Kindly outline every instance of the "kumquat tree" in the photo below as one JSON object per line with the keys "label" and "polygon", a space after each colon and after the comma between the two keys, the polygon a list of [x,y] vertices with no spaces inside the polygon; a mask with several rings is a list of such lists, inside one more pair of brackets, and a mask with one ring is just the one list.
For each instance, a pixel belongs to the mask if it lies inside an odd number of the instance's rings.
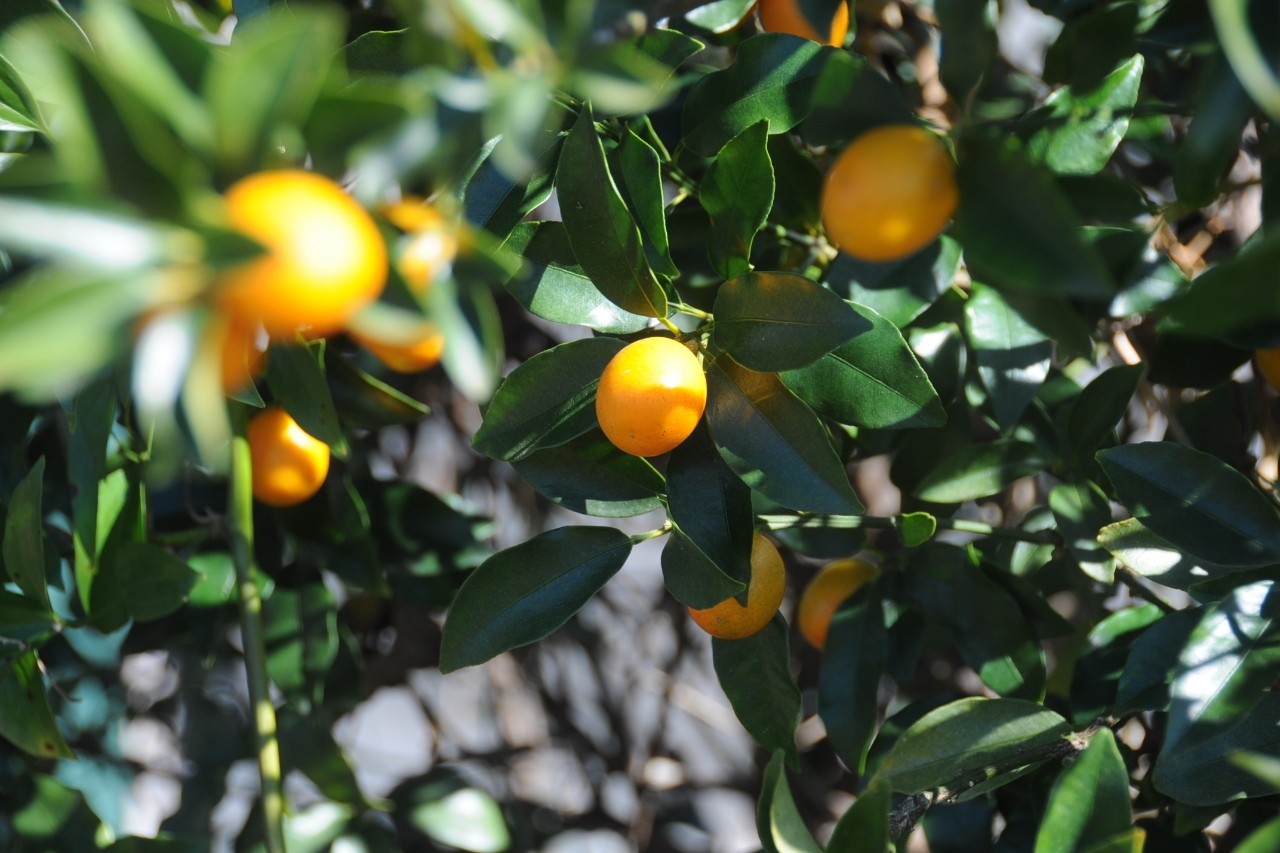
{"label": "kumquat tree", "polygon": [[1254,0],[0,0],[0,851],[655,851],[1111,853],[1280,850],[1280,4]]}

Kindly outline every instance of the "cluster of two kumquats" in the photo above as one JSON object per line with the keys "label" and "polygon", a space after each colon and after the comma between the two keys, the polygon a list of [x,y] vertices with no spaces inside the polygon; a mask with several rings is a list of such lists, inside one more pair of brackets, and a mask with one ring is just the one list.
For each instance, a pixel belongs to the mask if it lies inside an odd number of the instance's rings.
{"label": "cluster of two kumquats", "polygon": [[[216,285],[214,329],[219,338],[221,379],[224,391],[231,395],[248,385],[263,368],[267,342],[290,343],[344,333],[394,372],[416,373],[433,367],[443,355],[444,337],[435,325],[426,320],[393,336],[375,337],[358,328],[358,313],[381,296],[389,272],[388,246],[374,218],[331,179],[302,169],[259,172],[235,182],[224,194],[225,225],[258,243],[265,251],[223,273]],[[315,495],[327,477],[330,461],[329,446],[306,432],[282,407],[273,404],[251,418],[245,431],[251,454],[253,495],[273,506],[293,506]],[[456,232],[437,209],[421,201],[402,201],[382,208],[382,216],[403,233],[397,246],[396,269],[414,296],[421,297],[452,260],[457,248]]]}

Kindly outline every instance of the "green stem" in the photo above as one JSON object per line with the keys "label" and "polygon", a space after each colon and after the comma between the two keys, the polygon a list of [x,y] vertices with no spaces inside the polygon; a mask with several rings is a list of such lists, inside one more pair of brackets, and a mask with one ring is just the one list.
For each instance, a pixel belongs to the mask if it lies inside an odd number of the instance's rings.
{"label": "green stem", "polygon": [[672,528],[671,522],[667,521],[660,527],[641,533],[633,535],[629,537],[631,545],[636,545],[640,543],[669,533]]}
{"label": "green stem", "polygon": [[246,666],[249,698],[256,736],[255,748],[261,783],[267,853],[286,853],[283,824],[284,808],[281,764],[275,710],[270,698],[262,617],[262,599],[254,578],[252,468],[249,446],[244,433],[244,420],[238,411],[233,416],[236,427],[231,450],[230,501],[227,524],[239,595],[240,619]]}
{"label": "green stem", "polygon": [[661,160],[666,163],[670,163],[672,158],[670,153],[658,135],[648,116],[644,114],[639,123],[644,132],[644,137],[655,150]]}
{"label": "green stem", "polygon": [[1225,54],[1232,68],[1243,87],[1259,106],[1273,119],[1280,119],[1280,81],[1272,71],[1250,25],[1247,0],[1210,0],[1209,8]]}
{"label": "green stem", "polygon": [[679,312],[709,322],[714,320],[714,315],[710,313],[683,303],[672,303],[672,306]]}
{"label": "green stem", "polygon": [[[783,529],[809,527],[840,529],[901,529],[903,516],[899,515],[884,517],[815,515],[763,515],[758,518],[771,529]],[[1055,544],[1060,540],[1052,530],[1028,531],[1016,528],[996,527],[980,522],[961,519],[935,518],[937,528],[1038,544]]]}
{"label": "green stem", "polygon": [[1161,598],[1144,583],[1136,573],[1126,566],[1117,563],[1115,577],[1140,598],[1153,604],[1164,613],[1172,613],[1177,609]]}

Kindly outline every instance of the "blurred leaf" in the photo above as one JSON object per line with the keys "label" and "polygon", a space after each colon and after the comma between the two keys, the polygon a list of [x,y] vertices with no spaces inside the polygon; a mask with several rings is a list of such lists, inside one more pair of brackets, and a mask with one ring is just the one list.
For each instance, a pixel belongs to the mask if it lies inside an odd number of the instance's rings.
{"label": "blurred leaf", "polygon": [[483,227],[500,239],[505,239],[522,219],[548,199],[553,189],[556,169],[561,149],[561,137],[554,134],[538,154],[534,164],[527,174],[510,174],[495,162],[492,153],[500,139],[491,139],[481,151],[482,160],[460,189],[463,212],[467,221],[478,227]]}
{"label": "blurred leaf", "polygon": [[1081,238],[1078,221],[1066,200],[1044,172],[1030,163],[1010,141],[982,142],[971,140],[961,145],[957,177],[960,201],[953,232],[963,247],[973,278],[1001,288],[1085,298],[1108,297],[1114,287],[1098,253]]}
{"label": "blurred leaf", "polygon": [[713,33],[723,33],[737,26],[748,15],[755,3],[755,0],[710,0],[710,2],[701,2],[684,13],[685,20]]}
{"label": "blurred leaf", "polygon": [[327,444],[336,456],[345,457],[349,450],[325,376],[326,344],[324,340],[292,346],[276,346],[272,348],[267,363],[267,380],[276,399],[307,433]]}
{"label": "blurred leaf", "polygon": [[878,687],[887,665],[888,641],[879,585],[870,584],[842,603],[832,618],[822,654],[822,665],[819,683],[818,710],[829,739],[844,763],[859,777],[865,772],[866,755],[876,730],[878,715]]}
{"label": "blurred leaf", "polygon": [[1137,100],[1144,67],[1144,55],[1136,54],[1109,74],[1095,90],[1077,94],[1070,86],[1057,90],[1046,99],[1044,110],[1032,119],[1043,125],[1028,139],[1027,150],[1029,156],[1059,174],[1095,174],[1103,169],[1127,132],[1131,115]]}
{"label": "blurred leaf", "polygon": [[476,402],[488,401],[500,379],[499,369],[503,362],[503,332],[497,307],[488,282],[461,287],[451,278],[446,277],[436,281],[426,295],[424,309],[439,327],[446,343],[441,363],[451,381],[464,396]]}
{"label": "blurred leaf", "polygon": [[272,682],[285,693],[298,693],[318,685],[332,665],[338,650],[337,615],[335,599],[322,583],[311,583],[299,588],[277,587],[263,605],[263,628],[267,654],[267,669]]}
{"label": "blurred leaf", "polygon": [[939,77],[956,103],[964,103],[971,92],[979,83],[990,67],[998,52],[996,32],[989,14],[987,0],[937,0],[935,7],[941,38]]}
{"label": "blurred leaf", "polygon": [[562,222],[521,222],[502,246],[503,251],[520,254],[525,263],[521,271],[505,283],[506,289],[531,313],[550,321],[587,326],[599,332],[617,334],[634,333],[647,327],[650,319],[624,310],[607,299],[579,266]]}
{"label": "blurred leaf", "polygon": [[632,549],[628,536],[614,527],[568,527],[549,531],[490,557],[467,578],[454,600],[445,625],[441,650],[440,669],[446,672],[481,663],[508,650],[540,640],[565,623],[620,569]]}
{"label": "blurred leaf", "polygon": [[1171,442],[1143,442],[1100,451],[1096,456],[1116,490],[1117,496],[1141,524],[1189,554],[1220,565],[1247,567],[1268,565],[1280,561],[1280,526],[1275,509],[1243,475],[1208,454]]}
{"label": "blurred leaf", "polygon": [[30,470],[17,485],[9,502],[5,519],[2,550],[4,567],[10,579],[39,605],[48,610],[50,606],[46,568],[43,497],[43,482],[46,459],[42,456],[32,466]]}
{"label": "blurred leaf", "polygon": [[828,50],[816,83],[809,94],[807,116],[796,130],[809,146],[829,146],[848,141],[874,127],[887,124],[910,124],[916,121],[916,116],[890,80],[861,57],[846,51]]}
{"label": "blurred leaf", "polygon": [[632,131],[627,129],[617,150],[622,180],[621,190],[642,235],[642,241],[648,263],[656,273],[674,278],[680,274],[671,257],[668,240],[663,183],[660,161],[656,150]]}
{"label": "blurred leaf", "polygon": [[1274,273],[1280,262],[1280,232],[1261,235],[1237,253],[1198,276],[1187,291],[1167,303],[1167,313],[1159,328],[1216,339],[1243,348],[1270,347],[1280,327],[1280,301],[1274,286]]}
{"label": "blurred leaf", "polygon": [[656,28],[646,31],[636,42],[637,48],[646,55],[660,62],[673,72],[705,47],[704,43],[675,29]]}
{"label": "blurred leaf", "polygon": [[767,147],[768,122],[762,119],[726,142],[712,161],[699,187],[699,199],[711,220],[711,238],[708,248],[713,266],[727,280],[749,272],[752,245],[756,234],[766,222],[774,202],[774,171]]}
{"label": "blurred leaf", "polygon": [[1101,529],[1098,534],[1098,542],[1121,562],[1139,574],[1164,586],[1186,590],[1203,583],[1242,571],[1241,567],[1225,567],[1188,555],[1148,529],[1139,520],[1131,518],[1111,524]]}
{"label": "blurred leaf", "polygon": [[708,369],[708,401],[706,416],[713,440],[730,468],[753,490],[790,509],[837,514],[858,514],[864,511],[825,429],[811,410],[786,388],[774,374],[751,372],[723,354]]}
{"label": "blurred leaf", "polygon": [[822,849],[813,838],[797,808],[786,778],[785,766],[787,759],[786,752],[774,751],[773,757],[765,770],[756,811],[756,822],[759,838],[766,853],[821,853]]}
{"label": "blurred leaf", "polygon": [[898,261],[883,263],[861,261],[846,253],[840,253],[829,269],[826,277],[829,284],[839,292],[847,286],[847,297],[855,303],[873,310],[898,327],[904,326],[916,319],[946,291],[955,277],[960,261],[960,246],[954,239],[944,236],[929,246]]}
{"label": "blurred leaf", "polygon": [[889,853],[892,849],[889,836],[888,815],[892,804],[891,791],[888,785],[881,781],[876,781],[867,787],[837,821],[826,849],[830,853]]}
{"label": "blurred leaf", "polygon": [[564,444],[595,426],[594,399],[600,376],[607,364],[624,346],[622,341],[612,338],[592,338],[568,342],[539,353],[513,370],[499,386],[484,413],[484,421],[471,440],[475,449],[495,459],[512,462],[522,459],[538,449]]}
{"label": "blurred leaf", "polygon": [[1017,699],[991,699],[972,697],[954,701],[928,713],[913,724],[899,737],[873,778],[872,783],[883,780],[896,792],[915,793],[951,785],[975,772],[992,766],[1025,765],[1059,742],[1070,730],[1066,721],[1057,713],[1036,703]]}
{"label": "blurred leaf", "polygon": [[125,542],[107,552],[91,588],[89,613],[99,630],[110,631],[122,626],[129,617],[136,622],[153,621],[174,612],[186,602],[187,595],[198,578],[186,562],[158,546],[143,542]]}
{"label": "blurred leaf", "polygon": [[[694,608],[708,608],[742,592],[751,572],[750,562],[753,540],[753,513],[750,490],[730,469],[718,453],[705,424],[699,424],[692,434],[671,453],[667,468],[667,501],[670,518],[677,528],[663,553],[663,573],[668,588],[676,599]],[[717,571],[709,571],[700,563],[709,561]],[[691,547],[697,550],[697,555],[687,553]]]}
{"label": "blurred leaf", "polygon": [[1094,734],[1088,746],[1060,776],[1050,794],[1045,816],[1039,827],[1036,840],[1036,853],[1053,853],[1057,851],[1093,849],[1112,836],[1127,832],[1133,823],[1130,801],[1128,773],[1110,729],[1102,728]]}
{"label": "blurred leaf", "polygon": [[6,710],[0,717],[0,735],[22,750],[37,758],[75,758],[60,731],[50,708],[36,652],[28,651],[12,659],[0,663],[0,706]]}
{"label": "blurred leaf", "polygon": [[664,479],[647,460],[620,451],[597,431],[591,431],[560,446],[540,449],[512,463],[523,478],[549,500],[574,511],[598,517],[629,517],[663,508],[659,496],[664,490]]}
{"label": "blurred leaf", "polygon": [[1248,836],[1235,847],[1235,853],[1269,853],[1280,848],[1280,817],[1276,817],[1253,830]]}
{"label": "blurred leaf", "polygon": [[1098,532],[1112,521],[1110,505],[1104,493],[1092,481],[1072,484],[1062,483],[1054,487],[1049,496],[1049,506],[1053,511],[1058,529],[1072,555],[1086,575],[1099,582],[1109,584],[1114,581],[1115,560],[1098,541]]}
{"label": "blurred leaf", "polygon": [[279,738],[282,761],[286,770],[295,769],[305,774],[327,798],[335,802],[358,804],[364,801],[354,773],[340,747],[336,744],[326,721],[320,716],[297,716],[293,714],[281,714]]}
{"label": "blurred leaf", "polygon": [[792,370],[806,367],[870,328],[871,324],[834,293],[804,277],[789,273],[749,272],[726,281],[718,290],[713,308],[716,320],[712,330],[712,344],[732,354],[735,361],[751,370],[764,371]]}
{"label": "blurred leaf", "polygon": [[412,43],[412,33],[407,28],[392,30],[376,30],[363,33],[344,46],[342,51],[348,70],[363,75],[385,75],[398,76],[412,71],[417,65],[409,54]]}
{"label": "blurred leaf", "polygon": [[1184,136],[1174,155],[1173,170],[1174,188],[1179,201],[1191,208],[1208,206],[1219,193],[1221,185],[1238,157],[1242,132],[1255,113],[1253,101],[1247,94],[1224,56],[1218,55],[1204,78],[1195,101],[1198,107]]}
{"label": "blurred leaf", "polygon": [[941,426],[947,418],[936,392],[899,330],[890,322],[865,306],[847,303],[861,320],[869,324],[845,343],[824,355],[815,364],[781,374],[784,384],[818,413],[840,423],[875,429],[897,429]]}
{"label": "blurred leaf", "polygon": [[629,312],[646,316],[663,317],[667,314],[667,299],[645,258],[642,236],[610,175],[590,108],[585,106],[564,142],[556,178],[556,187],[568,240],[580,265],[596,286],[610,301]]}
{"label": "blurred leaf", "polygon": [[1049,462],[1035,445],[1011,439],[1001,439],[989,443],[968,445],[942,459],[921,481],[914,490],[915,496],[923,500],[936,503],[956,503],[988,496],[999,492],[1019,479],[1038,473],[1048,467]]}
{"label": "blurred leaf", "polygon": [[1009,432],[1038,393],[1048,373],[1053,344],[1047,337],[1031,324],[996,290],[974,282],[964,309],[966,332],[978,374],[988,392],[988,398],[1002,431]]}
{"label": "blurred leaf", "polygon": [[695,153],[711,158],[729,141],[748,128],[763,120],[768,122],[768,132],[774,134],[790,130],[807,115],[813,90],[828,60],[836,51],[797,36],[779,33],[767,33],[748,38],[740,44],[734,63],[726,69],[707,75],[691,88],[683,106],[683,142]]}
{"label": "blurred leaf", "polygon": [[415,423],[431,411],[426,405],[358,368],[345,358],[336,357],[326,360],[326,372],[330,391],[339,417],[343,424],[359,429],[375,429],[391,425]]}
{"label": "blurred leaf", "polygon": [[151,222],[116,212],[78,207],[10,196],[0,198],[0,245],[17,255],[52,260],[93,271],[126,271],[170,261],[190,261],[201,249],[194,234],[175,227]]}
{"label": "blurred leaf", "polygon": [[[193,607],[217,607],[230,603],[236,599],[237,592],[235,567],[230,554],[224,551],[211,551],[192,555],[188,560],[188,565],[195,575],[195,581],[188,593],[188,604]],[[260,594],[264,597],[268,597],[273,587],[259,583]]]}
{"label": "blurred leaf", "polygon": [[5,590],[0,589],[0,638],[27,642],[33,638],[52,631],[58,623],[56,615],[50,610],[29,597]]}
{"label": "blurred leaf", "polygon": [[1067,423],[1067,441],[1075,457],[1082,460],[1091,458],[1095,451],[1107,444],[1114,443],[1114,430],[1125,414],[1142,376],[1143,366],[1139,364],[1111,367],[1093,379],[1081,392],[1072,406]]}
{"label": "blurred leaf", "polygon": [[776,614],[770,623],[760,631],[746,638],[730,640],[713,638],[711,642],[715,672],[736,715],[748,733],[763,747],[783,756],[793,764],[797,759],[795,733],[801,710],[801,695],[789,668],[788,632],[785,620]]}
{"label": "blurred leaf", "polygon": [[1138,711],[1167,711],[1170,703],[1169,685],[1177,668],[1181,652],[1204,613],[1198,608],[1190,608],[1165,615],[1143,631],[1133,644],[1117,685],[1113,711],[1118,717]]}

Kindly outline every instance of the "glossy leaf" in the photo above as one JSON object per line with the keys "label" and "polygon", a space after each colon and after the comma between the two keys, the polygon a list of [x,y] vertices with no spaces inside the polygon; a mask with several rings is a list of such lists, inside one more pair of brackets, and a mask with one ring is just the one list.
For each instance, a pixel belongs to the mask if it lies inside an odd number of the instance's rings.
{"label": "glossy leaf", "polygon": [[731,469],[755,491],[787,508],[836,514],[859,514],[863,509],[822,424],[808,407],[784,387],[775,375],[747,370],[725,355],[713,361],[708,371],[708,401],[706,417],[714,443]]}
{"label": "glossy leaf", "polygon": [[626,311],[644,316],[663,317],[667,312],[667,299],[645,258],[641,234],[617,189],[608,168],[590,109],[584,108],[563,144],[557,173],[556,186],[568,240],[580,265],[596,286],[610,301]]}
{"label": "glossy leaf", "polygon": [[660,160],[656,150],[628,128],[617,150],[617,156],[620,164],[624,197],[641,232],[646,256],[651,267],[658,274],[673,278],[680,274],[671,257],[668,238]]}
{"label": "glossy leaf", "polygon": [[1057,522],[1057,527],[1066,542],[1068,548],[1082,570],[1091,578],[1102,583],[1110,583],[1114,580],[1115,560],[1098,542],[1098,532],[1112,521],[1110,505],[1106,497],[1095,484],[1086,482],[1074,484],[1063,483],[1053,488],[1049,496],[1049,505]]}
{"label": "glossy leaf", "polygon": [[1044,111],[1035,118],[1044,125],[1030,137],[1027,148],[1029,156],[1060,174],[1095,174],[1103,169],[1127,132],[1134,106],[1137,102],[1144,66],[1144,56],[1138,53],[1110,73],[1098,87],[1088,92],[1074,92],[1070,86],[1057,90],[1046,99]]}
{"label": "glossy leaf", "polygon": [[736,362],[751,370],[771,372],[805,367],[868,329],[871,324],[834,293],[801,276],[789,273],[751,272],[730,279],[718,288],[713,310],[716,320],[711,332],[714,346],[729,352]]}
{"label": "glossy leaf", "polygon": [[766,222],[774,201],[774,171],[767,147],[768,122],[763,120],[743,131],[725,144],[712,161],[699,187],[699,200],[709,216],[711,224],[709,251],[712,264],[724,279],[732,279],[752,269],[750,258],[755,235]]}
{"label": "glossy leaf", "polygon": [[1221,340],[1239,347],[1255,348],[1272,345],[1276,326],[1280,321],[1280,302],[1275,298],[1274,273],[1280,262],[1280,234],[1263,234],[1238,252],[1197,277],[1188,290],[1168,303],[1166,316],[1160,328]]}
{"label": "glossy leaf", "polygon": [[0,735],[25,752],[38,758],[72,758],[73,754],[60,731],[51,710],[36,653],[29,651],[0,664],[0,706],[6,710],[0,717]]}
{"label": "glossy leaf", "polygon": [[1119,499],[1142,525],[1193,556],[1222,565],[1247,567],[1266,565],[1280,561],[1280,519],[1271,505],[1241,474],[1213,456],[1170,442],[1146,442],[1103,450],[1096,456],[1114,487]]}
{"label": "glossy leaf", "polygon": [[38,604],[48,610],[50,604],[46,574],[43,496],[43,481],[46,461],[40,457],[15,488],[9,503],[4,521],[3,552],[3,565],[12,581]]}
{"label": "glossy leaf", "polygon": [[1226,757],[1254,753],[1274,755],[1280,748],[1280,696],[1268,691],[1257,694],[1257,703],[1247,710],[1237,709],[1235,723],[1215,730],[1204,738],[1181,742],[1178,751],[1162,750],[1154,765],[1153,781],[1156,790],[1181,802],[1196,806],[1214,806],[1245,797],[1266,797],[1280,792],[1280,786],[1272,779],[1261,779],[1253,772]]}
{"label": "glossy leaf", "polygon": [[599,332],[622,334],[640,331],[649,324],[648,318],[625,311],[608,300],[579,266],[562,222],[524,222],[516,226],[502,248],[504,252],[519,253],[525,263],[517,274],[505,282],[506,289],[531,313],[554,322],[587,326]]}
{"label": "glossy leaf", "polygon": [[1131,518],[1108,525],[1099,531],[1098,540],[1116,559],[1139,574],[1165,586],[1187,590],[1197,585],[1241,571],[1240,567],[1223,567],[1188,555],[1145,527],[1136,519]]}
{"label": "glossy leaf", "polygon": [[995,289],[976,283],[972,286],[970,299],[965,304],[965,328],[978,374],[988,393],[988,399],[1001,429],[1007,433],[1015,425],[1026,408],[1038,393],[1047,376],[1053,349],[1052,342],[1038,329],[1030,323]]}
{"label": "glossy leaf", "polygon": [[947,235],[932,244],[898,261],[883,263],[863,262],[845,253],[840,253],[827,272],[826,280],[836,291],[845,293],[850,300],[877,313],[896,326],[901,327],[916,319],[949,288],[958,270],[961,254],[959,244]]}
{"label": "glossy leaf", "polygon": [[484,420],[471,441],[477,450],[499,460],[515,462],[539,449],[564,444],[596,426],[594,407],[596,385],[606,365],[624,346],[622,341],[611,338],[594,338],[568,342],[539,353],[513,370],[499,386],[484,413]]}
{"label": "glossy leaf", "polygon": [[336,455],[345,456],[348,452],[348,445],[339,423],[336,409],[325,376],[325,341],[297,346],[279,346],[272,349],[267,363],[267,380],[276,398],[305,431],[327,444]]}
{"label": "glossy leaf", "polygon": [[870,309],[853,303],[846,303],[861,320],[870,325],[808,367],[785,371],[781,377],[785,385],[818,413],[840,423],[875,429],[885,429],[941,426],[947,418],[941,402],[926,373],[896,327]]}
{"label": "glossy leaf", "polygon": [[1094,734],[1088,746],[1059,778],[1050,794],[1045,815],[1037,833],[1035,853],[1056,853],[1060,851],[1089,849],[1115,835],[1127,832],[1133,823],[1129,791],[1129,777],[1111,730],[1104,727]]}
{"label": "glossy leaf", "polygon": [[951,702],[928,713],[913,724],[899,737],[877,771],[873,780],[885,780],[895,792],[915,793],[949,785],[987,767],[1022,765],[1056,744],[1070,731],[1068,724],[1059,714],[1036,703],[1014,699],[991,699],[972,697]]}
{"label": "glossy leaf", "polygon": [[1103,372],[1086,385],[1071,408],[1067,423],[1067,440],[1074,454],[1080,458],[1089,458],[1100,447],[1114,442],[1113,436],[1116,425],[1123,417],[1137,388],[1143,372],[1143,365],[1118,365]]}
{"label": "glossy leaf", "polygon": [[712,607],[727,599],[741,594],[746,588],[745,584],[726,572],[706,551],[677,525],[673,524],[662,552],[661,564],[665,589],[679,602],[687,606],[702,609]]}
{"label": "glossy leaf", "polygon": [[1181,652],[1203,615],[1199,608],[1190,608],[1167,614],[1150,626],[1134,641],[1116,688],[1114,711],[1115,715],[1124,715],[1137,711],[1165,711],[1169,709],[1170,695],[1169,685],[1177,669]]}
{"label": "glossy leaf", "polygon": [[22,641],[24,642],[53,630],[58,621],[56,615],[48,609],[29,597],[5,590],[0,589],[0,638]]}
{"label": "glossy leaf", "polygon": [[659,496],[665,490],[663,477],[647,460],[621,452],[595,430],[559,446],[540,449],[512,463],[521,476],[543,495],[555,503],[577,512],[600,517],[628,517],[660,509],[662,505]]}
{"label": "glossy leaf", "polygon": [[483,149],[483,159],[461,189],[463,213],[468,222],[484,229],[504,240],[526,216],[547,200],[553,190],[555,173],[560,153],[560,138],[554,138],[539,155],[528,176],[511,176],[494,162],[492,153],[499,140],[493,138]]}
{"label": "glossy leaf", "polygon": [[1040,472],[1048,466],[1048,461],[1036,446],[1016,440],[1004,439],[982,444],[969,445],[941,460],[921,481],[915,488],[914,495],[923,500],[940,503],[957,503],[995,494],[1019,479]]}
{"label": "glossy leaf", "polygon": [[843,603],[832,618],[823,650],[817,711],[826,729],[828,738],[846,765],[859,776],[864,772],[867,753],[876,730],[878,715],[878,687],[887,665],[888,641],[879,586],[870,585]]}
{"label": "glossy leaf", "polygon": [[100,630],[113,630],[130,618],[137,622],[153,621],[176,611],[184,604],[197,576],[184,561],[163,548],[146,542],[128,542],[120,545],[109,552],[93,582],[89,611]]}
{"label": "glossy leaf", "polygon": [[822,849],[815,841],[797,807],[787,781],[785,769],[786,754],[777,750],[764,772],[761,791],[757,804],[756,815],[757,830],[763,849],[769,853],[821,853]]}
{"label": "glossy leaf", "polygon": [[889,836],[888,815],[892,803],[890,787],[882,782],[874,782],[863,791],[837,822],[827,846],[827,853],[890,853],[891,849]]}
{"label": "glossy leaf", "polygon": [[612,527],[570,527],[555,529],[492,556],[471,573],[455,596],[444,630],[439,668],[445,672],[481,663],[508,650],[540,640],[565,623],[619,570],[631,551],[628,535]]}
{"label": "glossy leaf", "polygon": [[795,733],[801,710],[801,694],[789,669],[788,633],[785,621],[780,615],[775,615],[772,621],[760,631],[750,637],[732,640],[712,638],[712,656],[716,674],[738,718],[757,743],[786,757],[789,762],[796,761]]}

